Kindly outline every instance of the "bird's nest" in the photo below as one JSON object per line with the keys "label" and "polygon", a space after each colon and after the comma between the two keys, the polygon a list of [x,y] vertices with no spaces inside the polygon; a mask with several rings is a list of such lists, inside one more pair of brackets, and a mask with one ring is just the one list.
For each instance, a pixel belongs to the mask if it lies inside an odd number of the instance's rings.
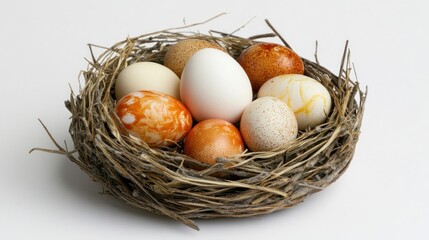
{"label": "bird's nest", "polygon": [[[127,39],[107,48],[97,58],[93,52],[94,45],[90,45],[92,58],[86,71],[82,71],[85,82],[76,95],[72,90],[70,100],[66,101],[66,106],[71,113],[70,133],[74,142],[74,150],[69,150],[54,142],[58,149],[50,151],[64,154],[82,169],[108,193],[136,207],[160,214],[166,215],[194,228],[198,228],[192,219],[203,218],[234,217],[245,217],[268,213],[296,205],[309,195],[322,190],[341,176],[350,164],[359,137],[366,93],[361,90],[357,81],[352,81],[350,77],[352,70],[346,45],[339,75],[334,74],[319,64],[303,58],[305,74],[321,82],[328,90],[333,100],[333,108],[326,123],[311,129],[299,132],[298,138],[286,147],[267,152],[246,152],[230,159],[217,158],[219,163],[199,171],[186,167],[190,164],[201,165],[203,164],[183,154],[183,142],[171,148],[153,149],[142,141],[127,134],[119,122],[114,110],[116,102],[113,92],[116,78],[123,68],[135,62],[146,61],[161,63],[169,46],[181,40],[192,38],[202,39],[217,43],[224,47],[232,57],[237,58],[244,49],[264,38],[277,36],[288,46],[286,42],[267,21],[274,33],[257,35],[248,39],[212,30],[207,34],[184,32],[182,28],[165,30]],[[225,160],[233,163],[224,165]]]}

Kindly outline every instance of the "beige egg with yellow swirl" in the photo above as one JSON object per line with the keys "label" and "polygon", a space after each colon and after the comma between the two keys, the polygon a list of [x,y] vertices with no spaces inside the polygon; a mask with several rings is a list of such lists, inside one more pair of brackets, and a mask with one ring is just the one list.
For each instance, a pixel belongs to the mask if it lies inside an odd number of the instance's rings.
{"label": "beige egg with yellow swirl", "polygon": [[294,113],[298,123],[298,129],[303,130],[317,126],[325,122],[331,112],[332,102],[331,97],[327,89],[319,82],[309,77],[299,74],[285,74],[272,78],[262,85],[258,93],[258,97],[270,96],[279,98],[280,99],[287,104]]}

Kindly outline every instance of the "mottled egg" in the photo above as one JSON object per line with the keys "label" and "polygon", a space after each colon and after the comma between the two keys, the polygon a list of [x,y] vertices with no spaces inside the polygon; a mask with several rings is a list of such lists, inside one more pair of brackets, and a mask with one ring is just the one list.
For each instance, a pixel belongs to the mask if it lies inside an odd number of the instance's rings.
{"label": "mottled egg", "polygon": [[284,75],[278,76],[267,81],[260,89],[258,93],[258,97],[271,96],[279,98],[289,106],[294,113],[297,119],[299,129],[303,130],[309,127],[314,127],[324,122],[330,113],[332,105],[331,97],[327,89],[319,82],[309,77],[298,74],[288,74]]}
{"label": "mottled egg", "polygon": [[180,77],[185,66],[187,62],[192,56],[194,54],[198,51],[205,48],[215,48],[224,51],[226,50],[216,43],[213,43],[205,40],[197,39],[187,39],[179,42],[169,47],[164,58],[164,65],[173,71],[176,75]]}
{"label": "mottled egg", "polygon": [[207,119],[194,126],[188,134],[185,140],[184,153],[193,158],[202,162],[212,165],[216,163],[216,157],[230,157],[242,153],[244,150],[244,144],[239,130],[233,125],[225,120],[217,119]]}
{"label": "mottled egg", "polygon": [[216,49],[207,48],[199,51],[190,58],[183,71],[180,86],[180,90],[182,102],[187,106],[194,118],[198,121],[214,118],[221,119],[234,123],[238,122],[245,107],[252,101],[253,93],[249,79],[243,69],[231,56],[224,52]]}
{"label": "mottled egg", "polygon": [[192,127],[192,116],[185,106],[178,100],[168,95],[156,92],[148,91],[137,91],[129,94],[120,99],[115,109],[118,117],[129,133],[143,140],[151,147],[169,146],[184,139],[186,135]]}
{"label": "mottled egg", "polygon": [[243,51],[237,60],[244,69],[249,77],[254,91],[257,92],[259,89],[267,80],[279,75],[286,74],[291,74],[295,73],[300,74],[304,74],[304,67],[302,59],[293,51],[287,47],[272,43],[259,43],[254,45],[253,45]]}
{"label": "mottled egg", "polygon": [[257,99],[247,106],[241,119],[240,125],[240,129],[243,138],[246,144],[251,151],[269,151],[277,148],[286,146],[288,143],[296,138],[298,133],[297,122],[293,113],[286,104],[279,99],[274,97],[262,97]]}
{"label": "mottled egg", "polygon": [[116,80],[115,87],[115,91],[116,99],[118,100],[127,94],[135,91],[144,90],[155,91],[167,94],[177,99],[180,99],[180,80],[177,75],[168,68],[160,64],[152,62],[138,62],[128,66],[121,71]]}

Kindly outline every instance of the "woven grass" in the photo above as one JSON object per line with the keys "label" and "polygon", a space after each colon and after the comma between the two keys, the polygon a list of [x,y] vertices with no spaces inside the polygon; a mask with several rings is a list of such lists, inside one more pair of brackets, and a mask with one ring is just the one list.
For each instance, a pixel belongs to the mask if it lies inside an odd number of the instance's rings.
{"label": "woven grass", "polygon": [[[298,138],[286,147],[268,152],[247,152],[229,159],[218,158],[218,165],[206,166],[182,154],[183,142],[171,148],[153,149],[139,139],[129,135],[119,122],[114,110],[116,102],[113,91],[116,78],[123,68],[135,62],[148,61],[162,63],[165,54],[170,45],[184,39],[195,38],[216,42],[226,48],[230,55],[237,59],[242,50],[266,37],[279,36],[285,44],[290,47],[267,21],[274,33],[263,34],[248,38],[244,38],[212,30],[207,34],[188,32],[182,32],[183,28],[166,30],[127,39],[112,46],[96,57],[93,50],[102,47],[90,45],[92,58],[86,71],[81,72],[85,82],[77,95],[72,91],[66,106],[71,113],[71,122],[69,131],[73,140],[75,150],[71,151],[57,143],[48,132],[58,149],[49,151],[67,155],[69,159],[78,165],[95,181],[101,184],[105,192],[114,196],[133,206],[173,218],[193,228],[198,229],[193,220],[198,218],[245,217],[268,213],[291,207],[303,201],[308,195],[322,190],[341,176],[350,164],[360,132],[366,94],[359,88],[359,84],[350,78],[353,69],[350,65],[349,52],[346,44],[339,74],[334,74],[317,63],[317,53],[315,63],[304,58],[305,74],[319,81],[328,89],[333,100],[333,109],[327,122],[315,128],[300,132]],[[207,170],[199,171],[186,167],[190,164],[201,165]],[[233,163],[224,165],[225,160]]]}

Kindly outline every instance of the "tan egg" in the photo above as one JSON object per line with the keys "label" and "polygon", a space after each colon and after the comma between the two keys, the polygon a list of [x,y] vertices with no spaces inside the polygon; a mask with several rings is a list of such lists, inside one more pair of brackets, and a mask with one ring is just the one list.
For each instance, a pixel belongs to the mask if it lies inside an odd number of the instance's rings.
{"label": "tan egg", "polygon": [[245,142],[249,149],[253,151],[270,151],[280,147],[285,147],[288,143],[296,138],[298,133],[298,129],[297,122],[293,113],[286,104],[279,99],[274,97],[262,97],[257,99],[247,106],[242,116],[240,124],[240,131]]}
{"label": "tan egg", "polygon": [[287,47],[272,43],[260,43],[252,46],[243,51],[237,60],[246,72],[252,84],[252,88],[256,93],[262,85],[268,80],[274,77],[284,74],[304,74],[304,67],[302,59],[293,51]]}
{"label": "tan egg", "polygon": [[225,49],[219,45],[205,40],[197,39],[186,39],[188,40],[183,40],[169,47],[164,58],[164,65],[173,71],[179,77],[181,77],[182,72],[187,62],[192,56],[193,54],[202,49],[207,48],[213,48],[221,50],[225,52]]}

